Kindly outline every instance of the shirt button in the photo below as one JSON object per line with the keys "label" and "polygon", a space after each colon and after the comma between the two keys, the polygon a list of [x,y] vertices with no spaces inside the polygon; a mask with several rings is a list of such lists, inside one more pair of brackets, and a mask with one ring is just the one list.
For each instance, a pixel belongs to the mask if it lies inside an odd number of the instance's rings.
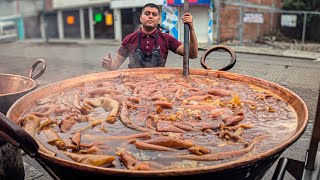
{"label": "shirt button", "polygon": [[148,46],[145,47],[148,49]]}
{"label": "shirt button", "polygon": [[148,35],[147,37],[149,37]]}
{"label": "shirt button", "polygon": [[149,41],[147,41],[145,42],[149,43]]}

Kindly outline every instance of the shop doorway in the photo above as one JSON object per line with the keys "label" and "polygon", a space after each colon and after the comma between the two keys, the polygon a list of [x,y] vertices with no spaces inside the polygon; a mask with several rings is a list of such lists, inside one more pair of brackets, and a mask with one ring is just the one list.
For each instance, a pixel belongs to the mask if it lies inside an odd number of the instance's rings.
{"label": "shop doorway", "polygon": [[123,39],[129,34],[133,32],[140,24],[140,15],[142,8],[130,8],[128,9],[121,9],[121,13],[122,31],[122,39]]}
{"label": "shop doorway", "polygon": [[114,33],[114,27],[113,10],[111,10],[109,6],[104,6],[102,7],[94,7],[93,9],[94,27],[94,35],[95,39],[113,39],[115,38]]}

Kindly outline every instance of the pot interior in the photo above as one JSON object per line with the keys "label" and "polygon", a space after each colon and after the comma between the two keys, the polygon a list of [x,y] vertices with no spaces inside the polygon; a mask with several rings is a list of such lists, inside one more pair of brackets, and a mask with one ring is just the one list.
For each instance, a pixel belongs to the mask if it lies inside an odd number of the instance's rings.
{"label": "pot interior", "polygon": [[[223,77],[231,80],[244,82],[245,83],[252,84],[262,88],[268,89],[288,102],[293,107],[297,114],[297,120],[298,118],[297,126],[291,137],[278,146],[266,152],[249,158],[245,158],[232,162],[210,166],[208,167],[177,170],[169,170],[146,172],[132,172],[123,170],[95,167],[92,166],[79,164],[56,157],[52,157],[40,152],[41,157],[47,159],[53,162],[68,167],[76,167],[78,170],[83,169],[100,173],[111,174],[116,174],[123,173],[127,175],[131,175],[137,173],[140,175],[155,175],[161,173],[160,176],[173,175],[182,175],[212,172],[234,168],[252,163],[280,153],[299,138],[302,134],[307,125],[308,115],[307,107],[301,98],[289,90],[277,84],[260,79],[238,74],[226,72],[218,71],[199,70],[191,69],[190,74],[200,75],[204,76],[213,75],[217,77]],[[7,116],[13,121],[17,122],[27,109],[35,105],[37,100],[48,96],[53,93],[57,93],[78,87],[81,87],[84,83],[93,82],[97,82],[106,79],[116,77],[120,75],[137,75],[141,74],[145,75],[160,74],[164,74],[168,73],[173,74],[182,74],[182,69],[174,68],[153,68],[147,69],[140,69],[122,70],[110,72],[106,72],[93,74],[77,77],[54,83],[38,89],[26,95],[14,103],[8,112]]]}
{"label": "pot interior", "polygon": [[34,88],[37,85],[35,81],[32,79],[25,77],[16,75],[8,74],[0,74],[0,97],[17,93],[21,93],[29,90]]}

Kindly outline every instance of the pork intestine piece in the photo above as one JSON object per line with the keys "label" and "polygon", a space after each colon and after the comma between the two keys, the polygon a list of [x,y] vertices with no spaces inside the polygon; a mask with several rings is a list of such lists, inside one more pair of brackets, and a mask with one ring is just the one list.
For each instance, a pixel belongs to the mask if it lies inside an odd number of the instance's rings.
{"label": "pork intestine piece", "polygon": [[129,117],[128,107],[127,106],[125,102],[122,102],[122,107],[120,113],[120,119],[121,121],[126,127],[137,130],[137,131],[146,132],[152,132],[153,130],[146,128],[141,127],[132,121],[131,120]]}
{"label": "pork intestine piece", "polygon": [[179,139],[178,138],[166,137],[158,137],[156,138],[144,141],[142,141],[146,143],[153,144],[167,147],[178,148],[189,148],[195,145],[192,141]]}
{"label": "pork intestine piece", "polygon": [[[84,105],[90,109],[90,107],[94,108],[98,107],[102,107],[107,110],[110,110],[110,112],[108,116],[106,117],[106,121],[109,123],[114,123],[118,114],[120,107],[120,103],[117,101],[111,98],[107,97],[103,97],[99,98],[95,98],[85,99],[84,101]],[[91,110],[92,112],[92,109]]]}
{"label": "pork intestine piece", "polygon": [[159,132],[171,132],[182,133],[186,133],[186,131],[175,126],[171,123],[167,121],[158,120],[157,123],[156,130]]}
{"label": "pork intestine piece", "polygon": [[40,124],[41,118],[38,117],[34,115],[28,115],[26,116],[22,119],[19,120],[19,122],[22,126],[25,131],[31,136],[34,138],[35,138],[35,134],[36,130],[39,126]]}
{"label": "pork intestine piece", "polygon": [[66,155],[73,160],[79,163],[96,166],[107,166],[111,164],[115,159],[115,157],[113,156],[104,155],[86,154],[83,155],[82,153],[81,155],[79,154],[72,153],[65,151],[67,152],[62,152]]}
{"label": "pork intestine piece", "polygon": [[180,155],[174,156],[177,158],[190,160],[203,161],[215,161],[229,159],[242,156],[252,151],[254,147],[254,143],[251,144],[251,145],[245,148],[239,150],[226,152],[221,152],[212,154],[198,155]]}
{"label": "pork intestine piece", "polygon": [[153,170],[150,166],[149,164],[142,162],[138,161],[134,156],[123,150],[119,150],[121,151],[116,152],[116,156],[117,155],[119,156],[120,160],[124,165],[127,169],[132,170]]}
{"label": "pork intestine piece", "polygon": [[70,119],[63,119],[59,125],[60,131],[64,133],[68,131],[72,128],[75,123],[76,125],[76,121],[72,118]]}
{"label": "pork intestine piece", "polygon": [[79,147],[81,139],[81,134],[82,133],[78,132],[74,134],[71,138],[72,143],[75,145],[77,146],[75,147]]}
{"label": "pork intestine piece", "polygon": [[121,94],[121,92],[116,90],[111,90],[108,88],[103,87],[101,88],[97,88],[89,92],[84,96],[87,97],[93,97],[97,96],[100,97],[104,95],[105,94],[110,94],[112,93],[117,94]]}
{"label": "pork intestine piece", "polygon": [[103,155],[104,154],[102,150],[98,147],[97,146],[93,146],[88,149],[86,150],[80,150],[79,153],[82,154],[88,154]]}
{"label": "pork intestine piece", "polygon": [[66,144],[62,139],[56,132],[56,131],[51,128],[50,128],[47,127],[42,130],[44,133],[47,139],[48,144],[49,143],[53,143],[56,147],[57,146],[58,149],[64,149],[68,146]]}
{"label": "pork intestine piece", "polygon": [[166,147],[152,144],[146,143],[139,141],[134,140],[129,143],[133,143],[136,147],[136,148],[146,150],[164,151],[178,151],[175,149]]}
{"label": "pork intestine piece", "polygon": [[38,142],[39,147],[39,151],[40,151],[51,156],[56,156],[57,153],[53,151],[52,151],[43,145],[40,141],[36,140],[37,144]]}
{"label": "pork intestine piece", "polygon": [[28,115],[19,121],[23,127],[23,128],[28,134],[34,138],[39,146],[39,150],[51,156],[56,156],[56,153],[52,151],[47,148],[39,141],[35,138],[35,134],[36,130],[39,126],[40,124],[41,118],[38,117],[33,115]]}
{"label": "pork intestine piece", "polygon": [[196,145],[194,146],[193,146],[189,148],[188,147],[188,151],[189,151],[194,154],[199,155],[207,154],[211,152],[211,150],[205,147],[197,145]]}

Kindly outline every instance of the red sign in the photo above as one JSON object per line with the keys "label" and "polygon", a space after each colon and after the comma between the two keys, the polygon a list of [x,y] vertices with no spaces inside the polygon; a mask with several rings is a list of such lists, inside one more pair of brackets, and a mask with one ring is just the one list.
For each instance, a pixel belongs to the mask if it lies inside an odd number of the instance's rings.
{"label": "red sign", "polygon": [[[206,5],[210,5],[210,0],[189,0],[189,3],[192,4]],[[167,4],[170,5],[183,5],[184,1],[185,0],[167,0]]]}

